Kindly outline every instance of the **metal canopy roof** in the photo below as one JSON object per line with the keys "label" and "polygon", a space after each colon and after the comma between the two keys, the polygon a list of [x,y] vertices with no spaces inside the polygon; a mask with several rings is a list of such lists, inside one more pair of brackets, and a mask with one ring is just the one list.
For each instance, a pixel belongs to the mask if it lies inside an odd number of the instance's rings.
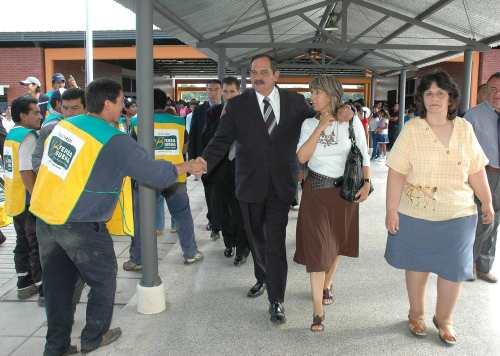
{"label": "metal canopy roof", "polygon": [[[277,58],[283,71],[301,74],[337,70],[359,72],[366,68],[378,74],[388,74],[401,69],[411,69],[421,65],[433,63],[468,49],[484,51],[500,43],[500,0],[369,0],[215,0],[153,0],[154,14],[154,24],[174,37],[207,53],[209,57],[217,61],[220,55],[225,56],[227,67],[239,72],[248,65],[249,57],[259,53],[268,53]],[[135,0],[115,0],[128,8],[135,12]],[[337,31],[325,31],[326,23],[337,26]]]}

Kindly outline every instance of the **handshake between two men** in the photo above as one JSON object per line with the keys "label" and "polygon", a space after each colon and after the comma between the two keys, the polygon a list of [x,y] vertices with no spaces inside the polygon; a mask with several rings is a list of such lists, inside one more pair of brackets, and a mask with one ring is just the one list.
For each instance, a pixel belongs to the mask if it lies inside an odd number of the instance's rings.
{"label": "handshake between two men", "polygon": [[199,158],[189,160],[188,162],[185,162],[181,164],[177,164],[176,166],[178,175],[189,173],[198,177],[199,177],[207,171],[207,164],[205,160],[201,157],[197,157]]}

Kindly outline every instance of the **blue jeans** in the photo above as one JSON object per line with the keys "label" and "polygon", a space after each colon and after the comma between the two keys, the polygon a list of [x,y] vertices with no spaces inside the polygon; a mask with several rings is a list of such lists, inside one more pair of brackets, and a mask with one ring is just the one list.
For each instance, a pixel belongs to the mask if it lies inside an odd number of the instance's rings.
{"label": "blue jeans", "polygon": [[[168,210],[175,221],[182,251],[185,258],[191,258],[197,253],[197,247],[194,232],[194,226],[187,191],[186,183],[176,183],[160,193],[166,201]],[[134,190],[134,225],[135,235],[132,239],[130,250],[130,259],[137,264],[142,264],[141,255],[141,236],[139,228],[139,205],[138,192]]]}
{"label": "blue jeans", "polygon": [[374,159],[378,157],[379,155],[379,146],[378,144],[380,140],[380,136],[376,131],[372,131],[371,133],[372,141],[372,152],[371,159]]}
{"label": "blue jeans", "polygon": [[157,192],[156,197],[156,211],[155,222],[156,230],[163,231],[165,228],[165,216],[164,203],[164,199],[161,193]]}
{"label": "blue jeans", "polygon": [[66,352],[69,346],[74,314],[73,301],[76,283],[79,277],[90,287],[86,312],[86,324],[81,334],[81,343],[82,349],[91,349],[96,347],[101,343],[102,335],[108,331],[111,324],[116,287],[117,263],[112,241],[105,224],[100,222],[76,223],[69,223],[62,225],[49,225],[37,218],[36,225],[41,262],[43,271],[42,276],[45,299],[45,307],[48,326],[44,356],[59,356]]}

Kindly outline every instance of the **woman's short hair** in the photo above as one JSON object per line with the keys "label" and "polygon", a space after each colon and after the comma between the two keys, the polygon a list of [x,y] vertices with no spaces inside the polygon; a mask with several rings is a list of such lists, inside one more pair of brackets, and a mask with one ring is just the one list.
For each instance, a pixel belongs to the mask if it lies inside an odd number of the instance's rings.
{"label": "woman's short hair", "polygon": [[449,101],[447,117],[449,120],[453,120],[457,116],[460,94],[457,85],[446,71],[439,70],[421,77],[417,90],[416,97],[417,110],[420,114],[420,118],[426,118],[426,114],[427,112],[424,103],[424,92],[428,90],[434,82],[440,89],[447,91],[449,96]]}
{"label": "woman's short hair", "polygon": [[312,78],[309,84],[309,90],[321,90],[325,92],[329,96],[331,100],[331,108],[332,114],[335,114],[338,108],[342,102],[342,97],[344,93],[342,86],[338,80],[332,75],[319,75]]}

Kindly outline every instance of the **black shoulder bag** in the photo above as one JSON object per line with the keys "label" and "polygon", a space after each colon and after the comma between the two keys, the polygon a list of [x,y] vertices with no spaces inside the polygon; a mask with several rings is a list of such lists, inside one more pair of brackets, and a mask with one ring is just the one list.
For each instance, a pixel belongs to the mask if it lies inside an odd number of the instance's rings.
{"label": "black shoulder bag", "polygon": [[[356,143],[355,135],[353,125],[353,118],[349,122],[349,135],[352,145],[347,157],[343,177],[343,181],[340,194],[346,200],[353,202],[356,200],[356,195],[362,187],[364,183],[363,166],[363,157],[361,152]],[[370,189],[369,193],[373,192],[374,189],[370,181]]]}

